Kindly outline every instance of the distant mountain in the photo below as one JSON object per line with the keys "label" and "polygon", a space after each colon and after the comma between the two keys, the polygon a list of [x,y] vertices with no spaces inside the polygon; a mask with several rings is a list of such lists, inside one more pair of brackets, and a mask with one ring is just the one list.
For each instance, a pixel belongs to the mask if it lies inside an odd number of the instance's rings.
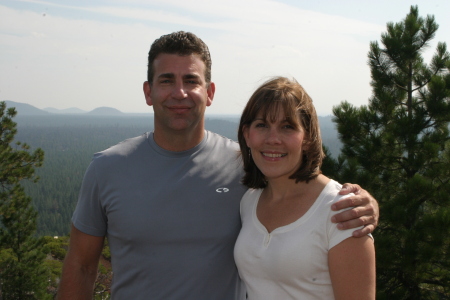
{"label": "distant mountain", "polygon": [[28,115],[41,115],[66,114],[89,115],[93,115],[97,116],[100,115],[109,116],[126,115],[126,114],[114,108],[108,107],[100,107],[88,112],[75,107],[70,108],[66,109],[58,109],[49,107],[42,109],[37,108],[29,104],[16,102],[8,100],[0,100],[6,102],[7,107],[15,107],[17,112],[19,116]]}
{"label": "distant mountain", "polygon": [[43,110],[51,113],[62,114],[80,114],[88,112],[75,107],[64,109],[58,109],[50,107],[48,107],[43,109]]}
{"label": "distant mountain", "polygon": [[89,115],[123,115],[124,113],[114,108],[108,107],[99,107],[87,113]]}
{"label": "distant mountain", "polygon": [[336,125],[332,120],[334,116],[330,115],[326,116],[318,116],[318,118],[320,125],[321,128],[335,128]]}
{"label": "distant mountain", "polygon": [[33,106],[28,104],[5,100],[5,104],[6,102],[7,108],[14,107],[19,115],[49,115],[49,112],[39,109]]}

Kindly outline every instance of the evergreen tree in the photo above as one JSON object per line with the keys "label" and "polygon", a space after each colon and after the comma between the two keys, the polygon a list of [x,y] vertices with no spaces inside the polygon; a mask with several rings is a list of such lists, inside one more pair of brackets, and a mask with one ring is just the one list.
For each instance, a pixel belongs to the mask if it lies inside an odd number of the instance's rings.
{"label": "evergreen tree", "polygon": [[418,6],[412,6],[405,19],[398,23],[387,23],[387,32],[381,35],[381,47],[376,41],[371,43],[368,55],[373,93],[368,105],[357,108],[345,101],[333,109],[340,138],[343,143],[342,155],[332,168],[339,168],[341,181],[358,182],[374,194],[380,205],[380,223],[375,235],[377,254],[377,291],[379,299],[450,299],[450,152],[448,148],[450,113],[450,56],[445,43],[438,43],[430,63],[426,65],[422,55],[439,28],[433,16],[419,17]]}
{"label": "evergreen tree", "polygon": [[11,120],[17,114],[14,108],[6,108],[5,102],[0,102],[0,292],[3,299],[45,299],[48,280],[47,271],[43,263],[46,256],[43,247],[43,240],[35,238],[37,213],[31,205],[31,198],[25,194],[20,181],[28,179],[36,182],[37,178],[34,174],[34,168],[42,165],[44,152],[39,148],[30,154],[28,145],[17,142],[12,146],[16,132],[16,123]]}

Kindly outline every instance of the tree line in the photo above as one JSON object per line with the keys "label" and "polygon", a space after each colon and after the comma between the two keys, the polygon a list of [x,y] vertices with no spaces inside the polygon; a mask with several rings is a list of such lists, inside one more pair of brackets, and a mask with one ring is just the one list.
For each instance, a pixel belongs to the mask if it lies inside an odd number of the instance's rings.
{"label": "tree line", "polygon": [[[152,116],[127,116],[123,117],[111,116],[83,116],[71,115],[65,116],[57,115],[47,116],[17,115],[18,130],[16,140],[25,141],[34,147],[43,149],[45,153],[45,160],[42,167],[35,171],[40,179],[38,183],[24,182],[23,185],[27,194],[33,199],[33,204],[39,213],[37,231],[38,236],[62,236],[69,234],[71,217],[76,204],[79,190],[84,173],[94,153],[101,151],[124,140],[144,133],[153,130],[153,121]],[[233,140],[237,140],[237,131],[239,116],[221,119],[217,117],[206,117],[206,128],[211,131],[216,132]],[[324,138],[335,156],[339,153],[339,144],[336,131],[332,126],[330,117],[324,119]]]}

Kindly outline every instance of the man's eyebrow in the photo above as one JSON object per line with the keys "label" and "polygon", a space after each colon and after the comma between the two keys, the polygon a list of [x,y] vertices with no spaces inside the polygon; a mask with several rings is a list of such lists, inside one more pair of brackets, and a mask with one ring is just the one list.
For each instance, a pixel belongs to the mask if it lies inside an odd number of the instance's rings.
{"label": "man's eyebrow", "polygon": [[158,74],[158,78],[173,78],[175,77],[173,73],[163,73],[159,75]]}
{"label": "man's eyebrow", "polygon": [[[157,78],[164,78],[171,79],[175,78],[175,75],[172,73],[162,73],[157,76]],[[183,76],[183,79],[196,79],[200,78],[200,75],[194,73],[190,73]]]}
{"label": "man's eyebrow", "polygon": [[182,77],[185,79],[196,79],[200,78],[200,75],[196,74],[189,73],[191,74],[187,74]]}

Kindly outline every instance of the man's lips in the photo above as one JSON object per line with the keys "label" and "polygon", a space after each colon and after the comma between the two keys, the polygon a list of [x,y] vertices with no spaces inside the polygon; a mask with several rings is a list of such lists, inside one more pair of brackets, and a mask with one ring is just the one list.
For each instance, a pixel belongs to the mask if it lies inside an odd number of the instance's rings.
{"label": "man's lips", "polygon": [[191,108],[187,106],[171,106],[167,107],[169,110],[175,113],[183,113],[189,111]]}

